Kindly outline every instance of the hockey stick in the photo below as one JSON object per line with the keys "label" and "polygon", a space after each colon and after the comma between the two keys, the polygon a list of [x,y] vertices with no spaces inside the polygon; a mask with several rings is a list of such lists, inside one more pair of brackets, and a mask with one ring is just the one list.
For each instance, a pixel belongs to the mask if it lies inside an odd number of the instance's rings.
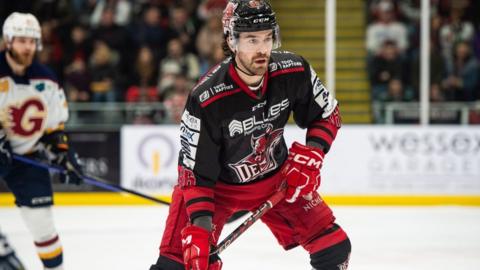
{"label": "hockey stick", "polygon": [[[84,175],[80,175],[85,183],[102,188],[108,190],[118,192],[124,192],[138,196],[151,201],[166,205],[170,205],[170,203],[166,201],[138,192],[121,186],[116,184],[109,183],[102,179],[95,177]],[[67,173],[66,169],[62,167],[48,164],[16,154],[13,154],[13,159],[28,164],[63,174]]]}
{"label": "hockey stick", "polygon": [[234,241],[250,227],[258,220],[269,210],[273,207],[284,198],[285,194],[285,188],[283,185],[280,189],[271,196],[252,213],[247,219],[232,232],[228,235],[217,245],[216,249],[212,251],[210,255],[219,254],[227,248]]}

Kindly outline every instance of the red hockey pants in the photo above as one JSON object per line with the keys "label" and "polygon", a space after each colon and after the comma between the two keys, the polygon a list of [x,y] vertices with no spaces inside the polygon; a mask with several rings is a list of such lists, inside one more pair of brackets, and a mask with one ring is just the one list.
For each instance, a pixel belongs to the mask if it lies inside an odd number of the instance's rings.
{"label": "red hockey pants", "polygon": [[[340,229],[330,234],[324,234],[324,231],[332,227],[335,219],[331,210],[317,193],[315,192],[312,200],[308,201],[302,198],[291,204],[283,200],[270,210],[262,217],[262,221],[267,225],[283,248],[287,250],[300,245],[311,254],[343,241],[347,238],[346,234]],[[221,231],[228,218],[235,212],[241,210],[253,210],[268,199],[279,187],[283,179],[279,173],[271,177],[252,184],[240,185],[229,185],[218,181],[215,187],[215,213],[213,219],[213,231],[214,241],[218,242]],[[169,213],[160,247],[160,255],[164,256],[179,262],[183,264],[180,231],[189,223],[181,188],[176,186],[173,192]]]}

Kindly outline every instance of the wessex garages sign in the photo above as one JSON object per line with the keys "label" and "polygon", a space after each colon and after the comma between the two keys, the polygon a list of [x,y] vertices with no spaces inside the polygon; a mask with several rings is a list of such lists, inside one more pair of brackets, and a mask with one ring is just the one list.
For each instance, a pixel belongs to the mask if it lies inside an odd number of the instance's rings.
{"label": "wessex garages sign", "polygon": [[[344,126],[340,130],[331,150],[327,155],[322,170],[322,181],[320,192],[327,195],[357,195],[393,195],[480,195],[480,128],[453,126],[444,126],[425,128],[414,126],[391,127],[361,126]],[[179,126],[127,126],[122,129],[122,185],[134,189],[157,193],[169,193],[176,182],[178,152],[180,148]],[[295,140],[304,143],[305,131],[293,126],[286,126],[285,135],[288,146]]]}

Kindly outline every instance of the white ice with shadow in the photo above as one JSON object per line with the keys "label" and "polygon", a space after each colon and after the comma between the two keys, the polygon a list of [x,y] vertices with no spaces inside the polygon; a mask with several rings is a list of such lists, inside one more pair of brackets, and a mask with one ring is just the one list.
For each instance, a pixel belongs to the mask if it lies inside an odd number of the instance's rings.
{"label": "white ice with shadow", "polygon": [[[353,248],[349,270],[465,270],[480,269],[480,207],[450,207],[333,207],[338,222],[350,236]],[[64,248],[65,270],[148,270],[151,263],[155,262],[158,255],[158,247],[162,234],[168,208],[163,206],[73,207],[55,207],[54,212],[56,222]],[[296,248],[287,252],[281,248],[263,223],[259,222],[254,225],[221,254],[224,264],[223,270],[256,270],[273,269],[277,270],[310,269],[308,254],[301,248]],[[38,270],[42,269],[31,239],[17,209],[13,207],[0,208],[0,227],[8,236],[17,253],[29,270]],[[222,238],[241,222],[238,221],[225,227]]]}

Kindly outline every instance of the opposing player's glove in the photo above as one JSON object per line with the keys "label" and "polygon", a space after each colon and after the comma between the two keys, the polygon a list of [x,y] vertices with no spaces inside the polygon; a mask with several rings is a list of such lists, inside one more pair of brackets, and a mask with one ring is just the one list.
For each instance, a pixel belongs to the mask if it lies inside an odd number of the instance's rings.
{"label": "opposing player's glove", "polygon": [[10,144],[6,137],[2,137],[4,138],[0,139],[0,166],[3,167],[8,167],[11,165],[12,161],[12,149]]}
{"label": "opposing player's glove", "polygon": [[199,226],[194,225],[190,225],[181,230],[183,255],[185,267],[186,270],[221,270],[222,263],[217,256],[217,260],[209,263],[210,255],[210,249],[211,245],[210,241],[211,233],[207,230]]}
{"label": "opposing player's glove", "polygon": [[65,153],[60,154],[56,162],[59,165],[66,169],[66,173],[60,175],[60,181],[65,184],[73,184],[78,185],[83,182],[83,169],[79,159],[78,154],[71,149],[70,149]]}
{"label": "opposing player's glove", "polygon": [[73,149],[69,148],[67,135],[62,131],[55,131],[42,137],[41,140],[45,145],[49,158],[53,163],[62,167],[66,170],[66,173],[60,175],[60,182],[67,184],[73,184],[80,185],[83,181],[82,174],[83,176],[83,169],[80,162],[78,155]]}
{"label": "opposing player's glove", "polygon": [[6,138],[7,137],[3,137],[0,141],[0,176],[3,176],[8,173],[12,163],[12,149],[9,142]]}
{"label": "opposing player's glove", "polygon": [[299,196],[306,198],[310,197],[311,193],[319,187],[321,181],[320,172],[325,154],[319,149],[304,145],[294,142],[289,150],[289,156],[282,171],[284,174],[287,184],[286,196],[285,198],[287,202],[292,203],[296,201]]}
{"label": "opposing player's glove", "polygon": [[15,253],[10,246],[5,236],[0,232],[0,269],[13,270],[25,270],[25,268],[17,257]]}

